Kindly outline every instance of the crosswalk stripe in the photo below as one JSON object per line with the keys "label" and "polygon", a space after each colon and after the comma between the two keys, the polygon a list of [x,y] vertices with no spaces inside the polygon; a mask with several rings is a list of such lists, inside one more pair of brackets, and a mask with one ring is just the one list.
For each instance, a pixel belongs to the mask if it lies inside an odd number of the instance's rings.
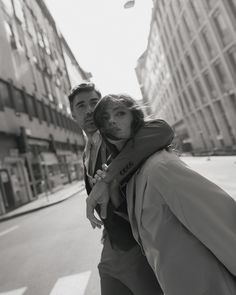
{"label": "crosswalk stripe", "polygon": [[22,288],[13,290],[12,290],[8,292],[0,293],[0,295],[23,295],[25,292],[27,288],[25,287]]}
{"label": "crosswalk stripe", "polygon": [[7,230],[0,232],[0,236],[2,236],[8,233],[17,229],[18,228],[19,228],[18,224],[17,226],[13,226],[13,227],[7,229]]}
{"label": "crosswalk stripe", "polygon": [[64,277],[58,279],[54,287],[49,295],[84,295],[91,273],[91,271],[87,271],[82,273],[81,273]]}

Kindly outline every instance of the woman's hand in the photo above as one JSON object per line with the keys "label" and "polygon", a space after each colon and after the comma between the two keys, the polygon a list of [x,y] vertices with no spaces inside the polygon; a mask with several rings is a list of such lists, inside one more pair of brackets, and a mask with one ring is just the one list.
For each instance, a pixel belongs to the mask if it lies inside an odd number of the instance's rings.
{"label": "woman's hand", "polygon": [[98,181],[94,186],[92,190],[86,200],[86,205],[87,217],[89,220],[93,228],[97,227],[100,228],[103,224],[103,222],[97,218],[96,218],[94,214],[95,208],[98,204],[100,207],[100,212],[101,218],[105,219],[107,215],[107,207],[109,200],[109,186],[103,181]]}

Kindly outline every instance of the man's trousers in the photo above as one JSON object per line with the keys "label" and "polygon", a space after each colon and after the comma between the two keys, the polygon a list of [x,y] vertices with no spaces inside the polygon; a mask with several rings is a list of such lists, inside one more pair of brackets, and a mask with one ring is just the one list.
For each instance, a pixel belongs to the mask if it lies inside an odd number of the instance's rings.
{"label": "man's trousers", "polygon": [[101,282],[101,295],[162,295],[163,293],[155,276],[145,257],[142,253],[140,248],[138,245],[134,247],[127,251],[115,250],[111,247],[108,237],[106,237],[104,241],[104,245],[101,256],[101,260],[98,266]]}

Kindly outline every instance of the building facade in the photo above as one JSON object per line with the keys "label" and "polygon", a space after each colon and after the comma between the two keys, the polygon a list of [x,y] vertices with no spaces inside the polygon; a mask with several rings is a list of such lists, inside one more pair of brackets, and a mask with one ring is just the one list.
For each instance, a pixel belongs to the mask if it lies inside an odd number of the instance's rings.
{"label": "building facade", "polygon": [[151,23],[147,49],[145,53],[145,57],[138,61],[136,72],[143,93],[151,106],[151,112],[156,116],[167,120],[175,129],[180,146],[183,151],[191,151],[197,154],[211,153],[220,154],[227,154],[236,153],[236,0],[154,0]]}
{"label": "building facade", "polygon": [[72,85],[89,79],[89,75],[81,69],[65,40],[58,30],[54,21],[44,2],[40,0],[0,0],[0,81],[0,215],[37,198],[43,193],[53,192],[66,183],[82,178],[81,151],[84,145],[84,141],[81,131],[71,117],[67,95]]}

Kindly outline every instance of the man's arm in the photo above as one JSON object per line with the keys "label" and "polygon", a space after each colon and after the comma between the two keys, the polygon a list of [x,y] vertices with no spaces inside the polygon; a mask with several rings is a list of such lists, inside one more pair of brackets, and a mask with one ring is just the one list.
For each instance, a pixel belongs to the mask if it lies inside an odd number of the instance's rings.
{"label": "man's arm", "polygon": [[136,134],[134,139],[135,143],[131,140],[127,143],[125,147],[112,162],[106,172],[106,176],[102,181],[98,181],[87,198],[87,217],[94,226],[98,226],[98,221],[94,215],[94,208],[98,203],[102,209],[102,218],[106,219],[106,209],[109,198],[109,191],[108,184],[115,180],[116,182],[121,183],[127,180],[148,157],[157,151],[170,145],[174,137],[174,133],[171,127],[163,120],[154,120],[145,124]]}
{"label": "man's arm", "polygon": [[140,166],[147,158],[157,151],[162,149],[170,145],[174,137],[174,133],[172,128],[163,120],[153,120],[146,123],[135,135],[134,140],[129,140],[125,146],[115,159],[113,159],[106,173],[106,177],[102,180],[108,184],[116,178],[116,182],[121,183],[127,180]]}

